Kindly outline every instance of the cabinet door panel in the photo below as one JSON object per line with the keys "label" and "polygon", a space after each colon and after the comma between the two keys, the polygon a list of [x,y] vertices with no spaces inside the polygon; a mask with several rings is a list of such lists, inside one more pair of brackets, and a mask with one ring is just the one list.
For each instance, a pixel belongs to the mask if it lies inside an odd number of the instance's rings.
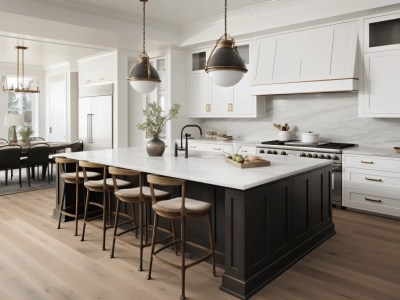
{"label": "cabinet door panel", "polygon": [[251,67],[247,66],[249,71],[244,75],[242,79],[238,84],[234,86],[233,91],[233,108],[232,112],[236,115],[251,115],[254,111],[255,108],[253,106],[254,104],[253,97],[250,92],[250,88],[251,74],[249,74],[251,71]]}
{"label": "cabinet door panel", "polygon": [[79,116],[78,122],[79,122],[78,126],[79,130],[79,138],[83,140],[84,144],[87,144],[88,140],[87,141],[89,128],[88,127],[88,119],[90,118],[91,110],[91,98],[89,97],[87,98],[79,98],[78,116]]}
{"label": "cabinet door panel", "polygon": [[400,77],[399,73],[400,67],[400,51],[392,51],[389,53],[383,53],[366,55],[365,73],[364,80],[364,112],[375,114],[385,114],[389,115],[400,114]]}
{"label": "cabinet door panel", "polygon": [[112,96],[99,96],[92,98],[92,138],[95,142],[92,146],[91,150],[100,149],[108,149],[112,148]]}
{"label": "cabinet door panel", "polygon": [[211,93],[211,97],[212,113],[215,114],[227,114],[228,112],[228,105],[229,103],[233,103],[233,91],[232,87],[224,87],[218,86],[212,82],[210,84]]}
{"label": "cabinet door panel", "polygon": [[277,40],[276,37],[268,37],[257,40],[254,53],[256,62],[255,67],[253,79],[253,84],[262,84],[272,82],[274,67],[274,63],[276,47]]}
{"label": "cabinet door panel", "polygon": [[303,33],[296,33],[294,34],[286,34],[281,36],[277,39],[273,76],[273,82],[277,83],[282,82],[289,82],[298,81],[300,77],[301,65],[301,52],[297,50],[302,43]]}
{"label": "cabinet door panel", "polygon": [[190,91],[191,91],[190,108],[192,115],[205,115],[209,113],[207,110],[207,104],[211,112],[212,108],[209,99],[209,79],[208,74],[204,73],[192,74],[190,78],[191,82]]}

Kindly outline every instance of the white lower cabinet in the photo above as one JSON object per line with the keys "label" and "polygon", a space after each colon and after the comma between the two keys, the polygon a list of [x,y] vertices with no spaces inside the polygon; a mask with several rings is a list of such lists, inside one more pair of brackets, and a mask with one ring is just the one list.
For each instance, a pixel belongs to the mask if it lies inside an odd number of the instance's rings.
{"label": "white lower cabinet", "polygon": [[343,206],[367,211],[377,213],[385,214],[400,217],[400,158],[393,158],[362,155],[345,154],[343,157]]}
{"label": "white lower cabinet", "polygon": [[213,141],[207,142],[201,142],[190,140],[189,139],[188,144],[189,152],[192,151],[212,152],[213,153],[224,153],[228,154],[232,153],[233,149],[233,144],[229,144],[220,142],[211,142]]}

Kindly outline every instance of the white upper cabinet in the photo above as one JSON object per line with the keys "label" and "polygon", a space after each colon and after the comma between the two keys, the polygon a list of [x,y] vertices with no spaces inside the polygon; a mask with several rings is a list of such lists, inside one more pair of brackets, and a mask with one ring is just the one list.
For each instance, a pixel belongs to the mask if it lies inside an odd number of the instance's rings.
{"label": "white upper cabinet", "polygon": [[364,59],[363,70],[364,80],[363,91],[359,95],[359,117],[375,117],[400,118],[400,56],[400,14],[391,14],[372,18],[368,18],[364,20]]}
{"label": "white upper cabinet", "polygon": [[320,92],[357,90],[356,62],[357,40],[357,21],[325,26],[256,39],[254,55],[256,68],[253,76],[252,93],[258,95]]}
{"label": "white upper cabinet", "polygon": [[116,77],[116,62],[115,57],[113,53],[99,56],[85,60],[79,61],[79,86],[87,85],[96,84],[107,82],[113,82]]}
{"label": "white upper cabinet", "polygon": [[190,78],[188,88],[190,115],[191,117],[208,118],[226,118],[230,117],[235,118],[250,118],[259,116],[266,113],[266,103],[262,96],[259,99],[251,94],[250,86],[253,70],[252,59],[251,55],[252,51],[251,41],[237,43],[237,48],[248,69],[239,83],[232,87],[221,87],[213,83],[209,76],[204,70],[207,58],[211,49],[193,51],[188,53],[187,65],[189,66],[188,77]]}

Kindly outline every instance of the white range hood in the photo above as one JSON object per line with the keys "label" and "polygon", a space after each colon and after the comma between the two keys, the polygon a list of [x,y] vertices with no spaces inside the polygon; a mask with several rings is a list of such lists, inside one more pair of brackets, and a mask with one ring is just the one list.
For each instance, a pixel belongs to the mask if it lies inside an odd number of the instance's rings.
{"label": "white range hood", "polygon": [[256,39],[254,54],[255,54],[255,65],[251,89],[252,95],[296,94],[301,93],[313,93],[358,91],[357,60],[357,22],[347,22],[339,24],[324,26]]}

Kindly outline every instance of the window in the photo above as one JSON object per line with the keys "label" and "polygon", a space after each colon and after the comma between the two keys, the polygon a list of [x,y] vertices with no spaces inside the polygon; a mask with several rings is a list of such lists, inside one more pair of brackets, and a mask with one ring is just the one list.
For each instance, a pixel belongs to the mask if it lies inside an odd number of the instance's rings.
{"label": "window", "polygon": [[[8,93],[8,114],[24,114],[24,125],[31,127],[35,134],[37,132],[37,102],[38,94],[34,93]],[[8,86],[17,86],[17,77],[7,77],[6,80]],[[27,85],[35,79],[29,78],[25,77],[24,85]],[[17,128],[18,131],[21,128]]]}

